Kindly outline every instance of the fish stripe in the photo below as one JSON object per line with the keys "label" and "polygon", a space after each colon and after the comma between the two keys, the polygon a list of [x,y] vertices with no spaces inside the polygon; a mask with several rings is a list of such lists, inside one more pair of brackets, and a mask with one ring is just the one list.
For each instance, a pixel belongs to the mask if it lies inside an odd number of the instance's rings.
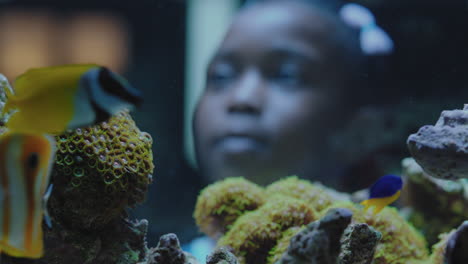
{"label": "fish stripe", "polygon": [[141,105],[142,99],[140,95],[131,92],[123,83],[116,79],[108,69],[102,66],[99,72],[98,79],[100,86],[107,94],[113,95],[121,99],[126,102],[128,102],[136,106]]}
{"label": "fish stripe", "polygon": [[108,120],[110,117],[109,113],[108,113],[104,110],[93,100],[91,100],[91,105],[95,113],[95,123],[99,123]]}
{"label": "fish stripe", "polygon": [[12,138],[8,148],[7,167],[7,173],[10,183],[9,188],[11,201],[10,202],[11,209],[10,218],[10,225],[8,231],[8,237],[7,241],[10,246],[17,248],[22,248],[24,244],[24,230],[26,222],[27,200],[27,196],[25,190],[25,180],[21,164],[17,164],[22,152],[21,137],[15,134]]}
{"label": "fish stripe", "polygon": [[84,78],[80,78],[79,87],[76,92],[74,96],[73,105],[74,103],[73,117],[67,125],[67,129],[75,129],[81,127],[85,125],[87,126],[95,123],[96,118],[95,116],[95,112],[92,107],[91,103],[90,92],[86,89],[87,85],[87,80]]}
{"label": "fish stripe", "polygon": [[21,162],[23,166],[24,170],[24,174],[26,186],[27,210],[26,223],[24,237],[24,247],[26,251],[30,251],[32,248],[32,239],[34,219],[34,211],[36,206],[36,202],[34,190],[34,186],[36,181],[36,177],[39,169],[39,164],[34,168],[29,168],[29,161],[30,155],[35,152],[39,160],[40,158],[36,144],[33,138],[29,137],[23,142],[23,150],[21,158]]}
{"label": "fish stripe", "polygon": [[[4,186],[5,177],[9,182],[9,200],[8,204],[11,208],[11,212],[2,217],[12,225],[7,225],[7,229],[3,224],[4,230],[3,235],[0,241],[0,246],[7,254],[18,257],[32,257],[37,258],[43,256],[43,245],[42,220],[43,213],[42,202],[42,198],[49,180],[51,166],[55,152],[55,142],[52,137],[37,135],[26,135],[20,134],[13,135],[7,140],[3,139],[0,143],[0,154],[7,156],[0,160],[0,166],[5,165],[6,171],[1,167],[3,175],[1,185]],[[30,158],[32,153],[36,153],[38,158],[37,162],[31,162]]]}
{"label": "fish stripe", "polygon": [[34,243],[33,244],[33,250],[34,254],[38,255],[42,255],[43,251],[43,240],[42,223],[43,219],[44,211],[43,197],[49,183],[50,177],[50,172],[54,161],[55,153],[55,139],[50,136],[44,136],[41,141],[44,146],[39,149],[41,149],[40,156],[43,157],[40,163],[40,167],[41,169],[38,173],[35,190],[36,204],[34,219],[36,220],[34,225],[35,229],[32,235]]}
{"label": "fish stripe", "polygon": [[96,108],[100,110],[104,113],[96,113],[96,120],[100,120],[100,118],[104,117],[104,114],[108,116],[113,115],[126,108],[131,109],[135,106],[127,101],[115,96],[111,93],[106,92],[103,87],[99,82],[99,73],[100,69],[93,69],[88,71],[83,78],[84,80],[84,84],[83,88],[88,90],[89,95],[90,93],[90,99],[94,105],[99,106]]}

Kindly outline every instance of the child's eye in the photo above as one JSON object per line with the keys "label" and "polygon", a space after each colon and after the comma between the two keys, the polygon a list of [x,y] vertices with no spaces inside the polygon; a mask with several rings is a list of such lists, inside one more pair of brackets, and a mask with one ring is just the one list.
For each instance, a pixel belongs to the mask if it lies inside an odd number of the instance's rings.
{"label": "child's eye", "polygon": [[278,69],[272,74],[271,78],[273,81],[291,85],[298,84],[302,81],[301,70],[300,70],[298,65],[287,63],[289,64],[284,64],[280,65]]}
{"label": "child's eye", "polygon": [[214,65],[213,65],[209,71],[208,70],[207,82],[208,84],[215,85],[222,85],[234,79],[236,75],[236,72],[234,68],[231,64],[227,63],[218,63]]}

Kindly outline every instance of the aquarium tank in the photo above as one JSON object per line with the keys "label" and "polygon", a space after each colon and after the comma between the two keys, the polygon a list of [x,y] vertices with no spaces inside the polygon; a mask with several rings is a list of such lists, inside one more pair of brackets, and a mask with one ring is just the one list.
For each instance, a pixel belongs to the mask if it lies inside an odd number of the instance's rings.
{"label": "aquarium tank", "polygon": [[462,0],[441,1],[393,0],[149,0],[118,1],[0,0],[0,264],[468,264],[468,63],[468,1]]}

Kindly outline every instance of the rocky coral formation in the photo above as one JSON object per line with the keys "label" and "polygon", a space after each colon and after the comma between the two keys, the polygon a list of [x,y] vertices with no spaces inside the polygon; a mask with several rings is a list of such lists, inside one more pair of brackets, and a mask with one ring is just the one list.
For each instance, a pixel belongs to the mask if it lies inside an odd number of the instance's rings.
{"label": "rocky coral formation", "polygon": [[460,263],[458,264],[464,263],[468,263],[468,221],[466,221],[456,230],[450,235],[447,241],[447,245],[445,249],[445,256],[444,262],[452,264]]}
{"label": "rocky coral formation", "polygon": [[[5,89],[13,90],[8,80],[4,75],[0,74],[0,109],[3,109],[4,106],[6,101],[6,96]],[[4,126],[9,117],[9,115],[4,115],[6,116],[0,116],[0,134],[3,134],[6,130],[6,128]]]}
{"label": "rocky coral formation", "polygon": [[217,249],[211,254],[211,255],[207,257],[207,261],[206,264],[238,264],[237,258],[230,252],[226,249],[222,247]]}
{"label": "rocky coral formation", "polygon": [[376,247],[382,237],[381,233],[377,231],[372,227],[362,223],[349,225],[345,230],[341,238],[341,250],[338,259],[338,264],[370,264],[373,260]]}
{"label": "rocky coral formation", "polygon": [[145,259],[147,253],[146,240],[146,234],[148,222],[145,220],[130,222],[122,219],[117,219],[107,224],[107,226],[98,232],[87,232],[68,230],[59,223],[54,223],[52,230],[44,226],[45,255],[39,259],[27,259],[13,258],[3,255],[1,258],[2,263],[15,264],[84,264],[134,264]]}
{"label": "rocky coral formation", "polygon": [[459,110],[443,111],[437,123],[433,126],[422,126],[417,133],[409,136],[407,143],[411,154],[421,167],[430,175],[437,178],[446,179],[451,179],[468,178],[468,103],[463,110]]}
{"label": "rocky coral formation", "polygon": [[[181,249],[179,241],[176,235],[172,233],[170,233],[160,237],[159,243],[156,247],[149,250],[145,261],[137,263],[140,264],[198,264],[199,262],[189,253],[185,252]],[[222,247],[215,249],[208,257],[207,255],[206,264],[239,264],[236,257],[228,250]]]}
{"label": "rocky coral formation", "polygon": [[265,194],[263,188],[253,183],[242,178],[230,178],[213,185],[211,185],[202,190],[197,201],[193,215],[197,225],[202,232],[215,239],[219,238],[223,234],[228,231],[228,229],[236,220],[240,216],[246,212],[254,210],[261,206],[265,201]]}
{"label": "rocky coral formation", "polygon": [[409,220],[418,228],[423,232],[430,245],[437,242],[440,233],[447,232],[461,224],[464,220],[468,219],[468,182],[466,179],[454,180],[443,180],[432,177],[425,173],[421,167],[411,158],[407,158],[402,161],[403,174],[405,177],[405,188],[402,195],[405,204],[411,208],[409,211]]}
{"label": "rocky coral formation", "polygon": [[287,250],[283,250],[284,254],[278,259],[274,254],[268,263],[283,264],[298,264],[302,263],[331,264],[371,264],[376,246],[381,238],[381,234],[377,231],[365,224],[351,224],[352,212],[349,210],[341,208],[335,208],[329,210],[322,219],[309,224],[299,232],[296,233],[289,241]]}
{"label": "rocky coral formation", "polygon": [[322,219],[308,224],[307,227],[295,235],[291,240],[287,250],[279,260],[274,263],[281,264],[336,264],[337,262],[340,251],[340,239],[345,229],[351,221],[352,215],[351,211],[337,208],[337,209],[330,209]]}
{"label": "rocky coral formation", "polygon": [[[276,195],[267,195],[267,201],[257,209],[244,214],[235,221],[231,228],[218,242],[218,246],[224,246],[230,248],[237,257],[240,263],[251,264],[274,263],[278,261],[289,245],[288,240],[301,230],[301,226],[321,218],[327,210],[334,208],[346,208],[352,211],[353,215],[352,224],[346,232],[347,237],[340,242],[343,250],[352,248],[356,249],[373,248],[368,245],[355,246],[354,242],[362,235],[372,233],[372,229],[382,234],[381,240],[375,249],[374,264],[406,264],[412,261],[426,260],[428,256],[425,239],[399,215],[398,211],[393,208],[385,208],[381,213],[374,215],[370,212],[363,212],[362,208],[348,201],[334,200],[325,208],[318,212],[313,208],[323,208],[319,206],[314,206],[313,201],[307,199],[309,191],[319,194],[323,192],[325,198],[334,196],[318,186],[293,178],[278,181],[267,187],[266,190],[276,190]],[[351,263],[351,256],[356,256],[354,260],[366,263],[370,251],[366,253],[357,251],[354,255],[348,251],[342,255],[342,263]],[[358,224],[365,224],[369,229],[364,228]],[[312,195],[316,201],[320,201],[316,196]],[[214,186],[223,182],[219,182],[212,185]],[[216,200],[216,197],[209,197]]]}
{"label": "rocky coral formation", "polygon": [[458,228],[453,230],[450,232],[441,234],[439,242],[433,246],[433,252],[430,259],[427,263],[430,264],[461,264],[468,263],[468,221],[464,221]]}
{"label": "rocky coral formation", "polygon": [[160,237],[159,243],[156,247],[149,250],[148,255],[145,262],[141,262],[138,264],[198,264],[195,258],[181,249],[179,240],[175,234],[170,233]]}
{"label": "rocky coral formation", "polygon": [[372,264],[384,264],[388,263],[395,264],[406,264],[416,260],[425,260],[428,256],[428,252],[426,242],[423,236],[411,225],[403,218],[395,208],[389,207],[384,208],[380,213],[375,215],[369,211],[364,212],[361,207],[350,202],[339,202],[332,205],[332,207],[347,208],[353,212],[353,224],[364,223],[370,226],[381,233],[382,237],[376,248]]}

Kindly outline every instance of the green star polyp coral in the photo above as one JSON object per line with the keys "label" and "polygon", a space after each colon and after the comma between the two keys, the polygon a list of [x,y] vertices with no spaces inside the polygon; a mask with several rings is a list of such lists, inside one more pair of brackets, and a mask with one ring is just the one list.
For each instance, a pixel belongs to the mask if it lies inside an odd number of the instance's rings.
{"label": "green star polyp coral", "polygon": [[237,219],[232,228],[218,241],[218,246],[227,246],[233,249],[234,254],[238,257],[240,263],[265,263],[269,253],[276,244],[278,240],[282,238],[285,231],[292,227],[298,227],[306,224],[316,219],[317,213],[303,201],[285,196],[278,195],[271,199],[257,210],[246,213]]}
{"label": "green star polyp coral", "polygon": [[299,179],[298,177],[292,176],[277,181],[267,186],[266,191],[267,195],[271,197],[279,194],[284,195],[302,200],[309,204],[312,208],[318,212],[320,212],[327,208],[332,204],[337,201],[344,199],[342,196],[338,196],[333,193],[328,192],[328,190],[316,184],[312,184],[311,182],[304,180]]}
{"label": "green star polyp coral", "polygon": [[[233,208],[233,201],[245,200],[244,194],[259,196],[264,195],[262,202],[255,204],[259,209],[243,210],[237,210],[236,218],[231,218],[232,225],[218,241],[218,246],[229,247],[238,258],[240,263],[249,264],[256,264],[273,263],[279,260],[287,247],[289,239],[305,225],[321,218],[332,208],[349,208],[353,213],[352,224],[364,223],[381,233],[382,237],[375,249],[373,264],[405,264],[428,260],[428,252],[425,239],[409,224],[404,220],[394,208],[385,208],[380,214],[374,215],[370,212],[365,212],[358,206],[349,201],[343,201],[344,197],[318,185],[294,177],[290,177],[276,182],[265,188],[260,187],[240,178],[224,180],[207,187],[198,198],[195,216],[206,215],[211,215],[215,208]],[[197,224],[203,224],[202,230],[210,230],[211,221],[201,221],[197,218]],[[218,214],[216,224],[225,221],[222,214]],[[225,190],[244,190],[236,192],[229,192]],[[255,191],[249,193],[250,188]]]}
{"label": "green star polyp coral", "polygon": [[235,222],[238,217],[246,212],[256,209],[265,202],[265,194],[263,188],[242,178],[230,178],[209,186],[202,190],[197,201],[194,216],[195,220],[201,231],[214,238],[217,238],[228,230],[230,226]]}
{"label": "green star polyp coral", "polygon": [[68,132],[56,137],[57,143],[57,153],[51,179],[54,186],[54,191],[49,203],[52,219],[60,221],[72,229],[97,229],[103,227],[111,220],[122,214],[125,208],[131,207],[144,200],[148,185],[151,181],[153,169],[151,145],[152,147],[152,140],[150,135],[138,129],[127,111],[112,117],[107,121],[91,127],[81,128]]}

